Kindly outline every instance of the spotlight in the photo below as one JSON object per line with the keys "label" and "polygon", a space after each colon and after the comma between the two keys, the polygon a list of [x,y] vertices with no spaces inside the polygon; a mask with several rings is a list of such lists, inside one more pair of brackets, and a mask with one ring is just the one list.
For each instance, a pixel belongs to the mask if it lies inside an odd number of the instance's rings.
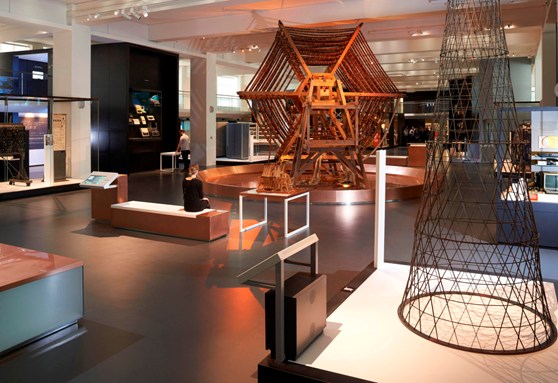
{"label": "spotlight", "polygon": [[119,10],[115,10],[114,13],[115,16],[118,16],[120,12]]}
{"label": "spotlight", "polygon": [[125,18],[129,20],[131,20],[131,19],[130,15],[127,14],[124,9],[121,9],[120,11],[120,15]]}
{"label": "spotlight", "polygon": [[146,5],[143,5],[142,7],[143,17],[148,17],[149,15],[149,11]]}
{"label": "spotlight", "polygon": [[98,19],[100,16],[99,12],[98,14],[97,12],[94,16],[94,19]]}
{"label": "spotlight", "polygon": [[142,19],[141,18],[141,16],[133,9],[135,8],[130,8],[130,15],[134,17],[138,20]]}

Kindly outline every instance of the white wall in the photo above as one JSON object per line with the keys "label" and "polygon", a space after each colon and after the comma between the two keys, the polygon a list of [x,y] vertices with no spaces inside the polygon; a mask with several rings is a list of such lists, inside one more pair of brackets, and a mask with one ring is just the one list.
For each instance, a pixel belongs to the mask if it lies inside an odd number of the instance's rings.
{"label": "white wall", "polygon": [[514,96],[516,102],[527,102],[532,101],[531,97],[531,72],[532,64],[530,59],[526,58],[510,58],[510,65],[511,79],[513,88]]}

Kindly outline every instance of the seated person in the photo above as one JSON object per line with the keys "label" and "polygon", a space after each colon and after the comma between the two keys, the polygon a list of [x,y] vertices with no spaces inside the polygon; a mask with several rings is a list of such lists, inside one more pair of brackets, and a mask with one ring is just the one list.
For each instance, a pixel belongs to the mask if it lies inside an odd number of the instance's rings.
{"label": "seated person", "polygon": [[203,190],[203,183],[196,178],[199,170],[199,165],[190,165],[188,176],[183,180],[182,189],[183,187],[184,210],[188,212],[198,212],[210,208],[210,205],[208,199],[204,197]]}

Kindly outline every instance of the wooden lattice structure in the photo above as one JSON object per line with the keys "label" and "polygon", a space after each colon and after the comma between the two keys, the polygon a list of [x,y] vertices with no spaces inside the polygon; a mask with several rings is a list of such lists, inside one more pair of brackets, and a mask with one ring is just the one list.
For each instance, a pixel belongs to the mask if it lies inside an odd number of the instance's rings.
{"label": "wooden lattice structure", "polygon": [[249,100],[253,117],[270,144],[277,147],[276,158],[277,162],[292,162],[289,167],[294,185],[316,184],[319,180],[337,182],[351,180],[355,188],[367,188],[362,152],[372,146],[374,135],[381,131],[400,94],[377,60],[371,49],[360,31],[361,25],[353,29],[310,29],[286,27],[279,21],[279,28],[273,44],[259,69],[244,92],[239,92],[240,98]]}
{"label": "wooden lattice structure", "polygon": [[291,177],[285,170],[285,161],[280,163],[269,163],[264,165],[263,171],[258,183],[257,192],[263,192],[275,191],[284,192],[290,192],[294,189]]}
{"label": "wooden lattice structure", "polygon": [[421,203],[416,222],[412,261],[408,281],[398,313],[404,325],[417,334],[437,343],[463,350],[494,354],[516,354],[540,350],[553,344],[557,337],[557,331],[550,314],[541,272],[537,230],[526,182],[527,161],[524,154],[530,143],[523,141],[516,113],[505,34],[498,0],[448,0],[446,24],[440,57],[440,76],[434,115],[436,129],[435,139],[428,143],[426,173]]}

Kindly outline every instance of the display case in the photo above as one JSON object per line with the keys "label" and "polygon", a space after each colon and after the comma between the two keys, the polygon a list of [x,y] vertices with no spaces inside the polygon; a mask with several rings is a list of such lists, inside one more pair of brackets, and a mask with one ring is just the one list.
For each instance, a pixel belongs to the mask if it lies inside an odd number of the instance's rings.
{"label": "display case", "polygon": [[558,107],[523,106],[515,108],[524,134],[523,140],[530,139],[530,166],[531,178],[529,183],[530,189],[529,193],[532,204],[534,216],[540,240],[539,245],[543,247],[558,247],[558,239],[555,234],[555,227],[558,222],[558,174]]}
{"label": "display case", "polygon": [[[21,182],[30,185],[32,179],[38,179],[48,185],[56,181],[63,181],[72,176],[70,169],[74,169],[75,174],[79,173],[78,169],[85,162],[80,154],[72,153],[72,149],[77,147],[69,138],[77,125],[84,130],[84,126],[90,125],[93,132],[99,123],[99,104],[97,100],[89,98],[65,97],[53,96],[37,97],[10,95],[1,95],[0,101],[4,107],[0,117],[0,163],[4,168],[0,175],[0,181],[8,181],[12,184]],[[98,161],[97,151],[92,151],[91,167],[95,168]],[[91,134],[91,148],[96,148],[99,137]]]}
{"label": "display case", "polygon": [[161,112],[162,108],[162,95],[160,91],[154,90],[148,90],[130,89],[130,102],[128,123],[129,129],[129,139],[134,140],[141,140],[150,139],[161,140],[162,138],[160,127],[162,126],[162,116]]}

